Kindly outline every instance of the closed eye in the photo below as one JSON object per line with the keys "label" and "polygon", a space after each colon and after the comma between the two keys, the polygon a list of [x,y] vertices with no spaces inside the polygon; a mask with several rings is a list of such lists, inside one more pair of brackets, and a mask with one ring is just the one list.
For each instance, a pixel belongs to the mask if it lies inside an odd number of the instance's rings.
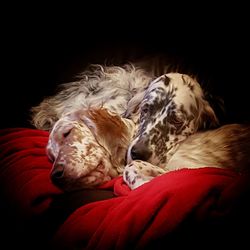
{"label": "closed eye", "polygon": [[73,125],[71,124],[69,124],[64,127],[62,129],[60,135],[61,133],[61,138],[62,140],[68,137],[70,134],[73,128]]}
{"label": "closed eye", "polygon": [[183,127],[184,123],[184,121],[175,115],[171,115],[173,116],[169,116],[167,120],[168,120],[168,122],[172,124],[177,130],[179,130]]}
{"label": "closed eye", "polygon": [[65,138],[70,134],[71,130],[68,131],[64,133],[63,134],[64,139]]}
{"label": "closed eye", "polygon": [[183,123],[183,121],[179,118],[175,116],[175,117],[172,118],[172,122],[177,125],[182,125]]}

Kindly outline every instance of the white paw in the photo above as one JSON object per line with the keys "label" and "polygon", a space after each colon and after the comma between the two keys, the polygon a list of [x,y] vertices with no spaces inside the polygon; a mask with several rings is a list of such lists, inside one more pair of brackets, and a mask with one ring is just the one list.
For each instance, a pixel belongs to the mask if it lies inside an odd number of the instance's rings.
{"label": "white paw", "polygon": [[133,162],[131,163],[125,167],[123,174],[123,178],[125,182],[132,190],[150,181],[153,177],[151,176],[147,176],[142,173],[141,170],[138,165],[138,162]]}

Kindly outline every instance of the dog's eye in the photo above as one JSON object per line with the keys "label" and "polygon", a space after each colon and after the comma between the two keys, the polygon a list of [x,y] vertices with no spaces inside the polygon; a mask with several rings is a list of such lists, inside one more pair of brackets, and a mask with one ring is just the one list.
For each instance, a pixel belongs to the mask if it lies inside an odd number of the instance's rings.
{"label": "dog's eye", "polygon": [[176,127],[176,129],[179,129],[177,130],[181,129],[184,123],[182,119],[181,119],[175,115],[171,115],[173,116],[168,117],[168,119],[167,119],[169,123],[170,123]]}
{"label": "dog's eye", "polygon": [[70,134],[71,130],[68,131],[64,133],[63,134],[64,139],[65,138]]}
{"label": "dog's eye", "polygon": [[57,133],[59,140],[62,140],[68,137],[74,127],[73,124],[66,124],[68,125],[61,126],[57,132]]}
{"label": "dog's eye", "polygon": [[72,130],[71,126],[70,128],[65,129],[62,133],[62,137],[65,138],[67,138],[71,132]]}
{"label": "dog's eye", "polygon": [[177,125],[179,125],[183,124],[183,121],[179,118],[175,116],[172,118],[172,122]]}

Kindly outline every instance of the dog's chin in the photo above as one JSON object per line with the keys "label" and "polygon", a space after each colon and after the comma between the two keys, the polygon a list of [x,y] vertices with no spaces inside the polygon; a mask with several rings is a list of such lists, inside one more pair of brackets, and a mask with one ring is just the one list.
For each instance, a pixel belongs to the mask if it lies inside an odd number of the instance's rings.
{"label": "dog's chin", "polygon": [[82,175],[78,173],[73,174],[71,173],[67,173],[67,169],[64,173],[62,177],[58,181],[54,182],[55,185],[62,190],[68,192],[77,190],[85,188],[85,189],[89,189],[94,188],[105,183],[113,178],[113,176],[109,175],[108,171],[106,167],[102,161],[100,161],[96,167],[94,169],[83,175],[82,173]]}

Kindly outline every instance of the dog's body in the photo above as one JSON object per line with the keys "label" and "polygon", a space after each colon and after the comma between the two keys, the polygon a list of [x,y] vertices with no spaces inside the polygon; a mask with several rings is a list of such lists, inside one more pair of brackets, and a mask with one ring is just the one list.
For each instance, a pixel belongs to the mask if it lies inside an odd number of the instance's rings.
{"label": "dog's body", "polygon": [[184,167],[193,168],[197,168],[206,166],[210,167],[229,168],[238,172],[242,172],[250,168],[250,125],[242,124],[228,124],[216,129],[203,132],[199,132],[187,138],[179,147],[166,166],[167,171],[177,170]]}
{"label": "dog's body", "polygon": [[216,129],[203,132],[199,132],[190,136],[180,144],[177,150],[167,163],[164,168],[159,167],[143,161],[137,160],[133,161],[125,167],[123,176],[125,181],[130,188],[134,189],[151,180],[155,177],[170,171],[186,168],[195,169],[195,168],[208,167],[227,168],[239,172],[249,171],[250,167],[250,125],[242,124],[229,124]]}

